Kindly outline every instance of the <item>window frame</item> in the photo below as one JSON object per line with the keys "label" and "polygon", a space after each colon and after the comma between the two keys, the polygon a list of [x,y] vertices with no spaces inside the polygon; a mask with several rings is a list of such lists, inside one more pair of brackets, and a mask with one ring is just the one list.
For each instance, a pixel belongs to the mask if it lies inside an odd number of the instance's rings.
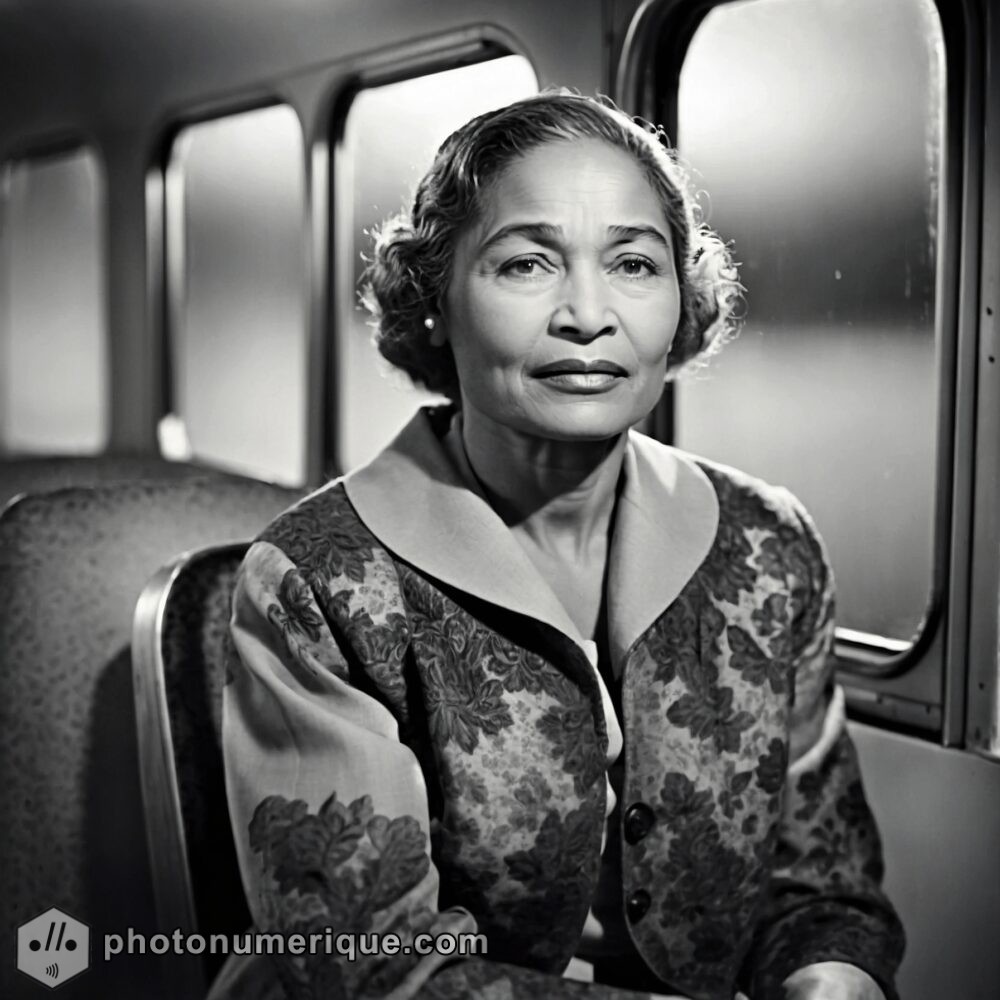
{"label": "window frame", "polygon": [[977,429],[974,456],[976,470],[972,537],[975,541],[970,577],[969,674],[966,692],[967,729],[966,746],[974,752],[994,761],[1000,760],[1000,599],[1000,514],[997,500],[1000,493],[1000,450],[996,447],[1000,432],[1000,319],[1000,103],[997,56],[1000,51],[1000,14],[993,5],[985,5],[986,27],[978,33],[990,52],[983,89],[983,129],[986,137],[981,152],[983,191],[981,206],[982,234],[979,297],[970,308],[976,309],[980,328],[977,377]]}
{"label": "window frame", "polygon": [[[310,137],[297,104],[279,88],[253,89],[236,97],[201,102],[172,117],[158,135],[146,170],[145,211],[147,258],[147,292],[148,310],[160,375],[158,420],[176,411],[176,334],[184,300],[183,251],[171,247],[168,203],[173,154],[180,135],[192,127],[271,108],[285,107],[295,116],[301,136],[304,191],[304,208],[300,238],[307,239],[307,227],[311,227],[308,160],[311,154]],[[311,462],[313,426],[309,416],[311,402],[308,371],[301,404],[306,410],[302,444],[305,475],[303,486],[313,482]],[[313,368],[311,275],[307,266],[302,276],[301,293],[305,326],[307,369]],[[190,460],[199,465],[234,472],[229,465],[219,465],[212,459],[195,453]],[[178,268],[180,280],[174,280]]]}
{"label": "window frame", "polygon": [[[932,562],[927,601],[918,631],[903,649],[892,640],[838,627],[834,652],[854,711],[906,730],[939,732],[945,744],[959,743],[964,737],[973,474],[972,455],[975,439],[975,366],[979,237],[977,218],[981,185],[982,101],[984,69],[983,46],[974,42],[980,16],[976,0],[933,0],[941,25],[944,55],[943,85],[944,95],[940,185],[937,209],[938,230],[934,333],[938,387]],[[619,54],[613,95],[617,102],[663,124],[672,140],[677,140],[679,80],[690,42],[708,12],[733,0],[644,0],[632,18]],[[885,684],[912,673],[930,658],[942,659],[942,705],[938,712],[930,705],[908,704]],[[673,441],[675,398],[670,384],[653,418],[653,432],[663,440]]]}

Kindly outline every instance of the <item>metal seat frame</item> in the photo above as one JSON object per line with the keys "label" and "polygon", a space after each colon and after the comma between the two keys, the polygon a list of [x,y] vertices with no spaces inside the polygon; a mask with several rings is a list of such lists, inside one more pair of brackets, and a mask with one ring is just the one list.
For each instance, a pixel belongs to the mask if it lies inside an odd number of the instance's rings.
{"label": "metal seat frame", "polygon": [[[250,543],[244,542],[204,548],[181,554],[157,571],[142,591],[136,605],[133,628],[132,655],[142,794],[158,924],[172,932],[177,927],[185,933],[207,933],[198,927],[196,897],[191,875],[189,843],[183,815],[180,784],[167,693],[166,669],[163,646],[168,608],[185,571],[204,558],[222,555],[241,560]],[[205,996],[209,986],[205,963],[199,956],[172,955],[169,967],[173,990],[179,996]],[[213,668],[224,669],[224,664],[212,664]]]}

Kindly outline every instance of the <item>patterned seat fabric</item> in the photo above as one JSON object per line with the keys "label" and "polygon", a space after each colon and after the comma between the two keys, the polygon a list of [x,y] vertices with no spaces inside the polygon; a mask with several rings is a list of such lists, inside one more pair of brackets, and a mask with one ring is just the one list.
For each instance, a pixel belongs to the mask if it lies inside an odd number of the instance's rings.
{"label": "patterned seat fabric", "polygon": [[[244,932],[252,922],[245,900],[233,841],[225,792],[221,730],[222,696],[231,648],[229,629],[232,591],[247,545],[241,544],[196,553],[178,570],[166,595],[160,644],[170,732],[198,931],[203,934]],[[213,979],[225,956],[204,954],[206,981]]]}
{"label": "patterned seat fabric", "polygon": [[[154,571],[181,551],[251,537],[298,495],[267,484],[227,477],[66,489],[17,500],[0,515],[0,658],[0,787],[4,788],[0,866],[0,954],[13,956],[17,926],[55,905],[91,926],[91,970],[59,987],[64,1000],[80,997],[155,996],[156,959],[147,956],[103,962],[103,935],[166,930],[155,926],[139,784],[130,644],[133,609],[140,590]],[[0,997],[35,997],[40,985],[17,972],[13,961],[0,962]]]}

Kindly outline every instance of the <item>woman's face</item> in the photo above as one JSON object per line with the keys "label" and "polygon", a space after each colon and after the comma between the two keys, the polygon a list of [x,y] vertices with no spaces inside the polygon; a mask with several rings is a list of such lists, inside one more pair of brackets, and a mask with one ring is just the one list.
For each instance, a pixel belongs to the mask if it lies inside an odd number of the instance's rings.
{"label": "woman's face", "polygon": [[441,333],[453,349],[466,419],[480,419],[531,435],[556,440],[597,440],[615,436],[646,415],[654,406],[663,388],[667,356],[680,317],[680,295],[668,223],[656,194],[633,158],[599,139],[546,143],[513,162],[484,193],[482,212],[456,241],[452,277],[443,303]]}

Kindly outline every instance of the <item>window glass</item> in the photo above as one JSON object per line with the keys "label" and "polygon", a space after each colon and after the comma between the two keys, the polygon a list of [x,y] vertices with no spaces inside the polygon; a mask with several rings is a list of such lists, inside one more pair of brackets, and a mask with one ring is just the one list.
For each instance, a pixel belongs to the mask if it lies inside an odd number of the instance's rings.
{"label": "window glass", "polygon": [[[364,267],[361,257],[372,245],[367,233],[386,217],[402,209],[444,138],[472,117],[537,92],[537,82],[531,66],[522,56],[511,56],[362,91],[352,103],[345,124],[342,156],[338,158],[336,182],[341,195],[338,201],[341,212],[350,212],[353,220],[347,231],[354,244],[346,248],[353,271],[353,291]],[[350,294],[347,302],[339,302],[337,455],[345,472],[365,462],[392,438],[420,404],[434,397],[413,387],[405,376],[390,369],[372,345],[372,330]]]}
{"label": "window glass", "polygon": [[100,451],[108,439],[108,354],[105,297],[105,249],[103,227],[103,197],[99,165],[93,150],[79,149],[69,153],[13,162],[0,175],[0,443],[10,451],[74,453]]}
{"label": "window glass", "polygon": [[943,121],[941,32],[934,8],[921,0],[749,0],[715,7],[696,32],[679,79],[679,145],[710,196],[709,222],[733,242],[747,293],[746,325],[741,335],[701,375],[677,385],[677,438],[679,445],[789,487],[806,503],[827,542],[839,585],[839,622],[850,629],[902,641],[912,638],[927,606],[931,578],[937,406],[934,314],[936,197]]}
{"label": "window glass", "polygon": [[297,117],[288,106],[275,106],[192,125],[178,134],[173,147],[166,182],[168,288],[175,405],[174,435],[186,437],[185,445],[195,457],[232,470],[289,484],[302,484],[306,474],[306,420],[307,308],[305,286],[305,191],[303,139]]}

